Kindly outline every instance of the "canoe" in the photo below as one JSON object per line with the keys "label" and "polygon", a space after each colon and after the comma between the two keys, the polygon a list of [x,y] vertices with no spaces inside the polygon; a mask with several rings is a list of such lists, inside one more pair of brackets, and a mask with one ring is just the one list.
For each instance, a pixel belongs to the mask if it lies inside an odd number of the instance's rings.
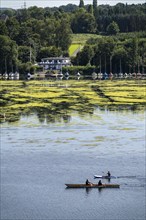
{"label": "canoe", "polygon": [[94,175],[94,179],[95,178],[108,179],[114,178],[115,179],[117,177],[113,176],[104,176],[98,175]]}
{"label": "canoe", "polygon": [[88,184],[90,185],[82,184],[64,184],[68,187],[66,188],[118,188],[121,186],[118,184],[104,184],[100,185],[96,184]]}

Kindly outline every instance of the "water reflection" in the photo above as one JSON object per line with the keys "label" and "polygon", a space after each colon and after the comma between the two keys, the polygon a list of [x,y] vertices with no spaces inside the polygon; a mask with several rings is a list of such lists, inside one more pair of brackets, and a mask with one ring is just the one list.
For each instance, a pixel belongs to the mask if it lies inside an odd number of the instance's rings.
{"label": "water reflection", "polygon": [[96,192],[97,190],[99,194],[100,193],[101,193],[103,189],[104,188],[70,188],[66,187],[65,190],[72,191],[85,190],[85,193],[87,197],[91,192],[92,190]]}
{"label": "water reflection", "polygon": [[117,106],[117,108],[113,108],[112,106],[95,107],[88,105],[86,107],[77,109],[75,111],[71,109],[68,103],[62,103],[60,104],[54,104],[54,108],[53,110],[45,108],[39,107],[27,108],[23,110],[14,112],[9,112],[1,113],[0,118],[0,123],[9,122],[7,123],[15,122],[20,120],[22,116],[28,116],[28,117],[34,114],[36,115],[40,123],[42,124],[47,123],[45,124],[56,123],[68,123],[71,121],[73,112],[77,112],[81,119],[88,115],[93,117],[95,110],[100,109],[98,110],[103,111],[126,112],[130,111],[134,113],[141,110],[136,106],[126,107],[128,108]]}
{"label": "water reflection", "polygon": [[61,122],[63,121],[65,123],[69,123],[71,120],[71,115],[67,114],[68,113],[61,114],[57,113],[59,114],[56,113],[55,115],[55,112],[51,114],[49,113],[51,112],[42,112],[44,113],[37,112],[37,114],[36,114],[38,118],[40,123],[48,123],[46,124],[53,123]]}
{"label": "water reflection", "polygon": [[[72,117],[71,116],[73,111],[66,110],[62,109],[65,107],[61,106],[60,105],[60,110],[57,106],[53,111],[49,109],[41,108],[38,107],[36,108],[25,109],[23,113],[23,109],[22,111],[18,113],[12,112],[8,112],[4,113],[5,116],[2,115],[4,114],[1,114],[0,119],[0,123],[9,122],[9,123],[13,122],[18,121],[20,120],[21,116],[30,116],[33,114],[35,114],[37,117],[40,123],[47,123],[47,124],[51,123],[55,123],[59,122],[68,123],[70,122]],[[83,116],[90,114],[88,115],[93,115],[94,111],[93,109],[89,109],[85,111],[87,112],[83,112],[82,109],[80,109],[76,111],[80,116],[81,117],[85,117]]]}
{"label": "water reflection", "polygon": [[103,189],[104,188],[86,188],[86,193],[87,197],[91,192],[93,190],[95,190],[99,192],[97,193],[101,193]]}
{"label": "water reflection", "polygon": [[[72,116],[73,111],[66,110],[70,107],[65,106],[67,107],[65,108],[67,109],[63,110],[64,106],[60,106],[61,109],[59,111],[58,109],[53,111],[47,110],[49,111],[45,110],[40,112],[38,108],[37,113],[38,114],[36,114],[38,118],[40,123],[42,123],[46,122],[47,124],[52,123],[59,123],[57,122],[69,123],[71,121],[72,117],[71,114]],[[94,110],[92,107],[90,110],[90,108],[85,112],[81,109],[76,111],[81,118],[86,117],[84,116],[88,115],[92,116],[94,114]]]}
{"label": "water reflection", "polygon": [[92,189],[93,188],[86,188],[86,194],[88,195]]}

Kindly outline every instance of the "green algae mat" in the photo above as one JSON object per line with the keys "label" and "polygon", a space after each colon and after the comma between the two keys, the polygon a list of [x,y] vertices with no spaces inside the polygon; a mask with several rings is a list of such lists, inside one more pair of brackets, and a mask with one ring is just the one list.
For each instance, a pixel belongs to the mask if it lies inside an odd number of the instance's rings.
{"label": "green algae mat", "polygon": [[57,115],[64,115],[64,117],[71,114],[72,111],[76,111],[82,114],[88,113],[93,114],[95,108],[100,108],[112,110],[120,110],[124,109],[131,110],[141,110],[145,109],[146,103],[146,80],[131,80],[107,81],[79,80],[45,81],[1,81],[0,91],[1,95],[0,102],[1,106],[0,121],[3,122],[4,120],[10,122],[19,120],[21,115],[36,113],[40,115],[40,117],[45,114],[51,119]]}

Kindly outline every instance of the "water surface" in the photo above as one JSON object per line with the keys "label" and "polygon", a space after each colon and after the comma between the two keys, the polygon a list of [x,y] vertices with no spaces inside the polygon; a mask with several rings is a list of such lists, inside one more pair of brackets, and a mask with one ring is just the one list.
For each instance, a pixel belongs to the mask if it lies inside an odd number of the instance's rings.
{"label": "water surface", "polygon": [[[36,115],[26,116],[21,117],[21,121],[10,124],[4,122],[1,127],[1,219],[5,220],[38,219],[58,220],[61,219],[74,219],[125,220],[141,220],[145,219],[145,138],[145,112],[119,111],[103,111],[96,109],[93,115],[80,115],[76,113],[72,113],[70,120],[66,123],[63,119],[57,120],[53,123],[46,121],[41,123]],[[114,176],[121,176],[121,178],[112,179],[110,183],[116,183],[120,184],[120,189],[104,189],[99,191],[98,189],[65,189],[65,183],[84,183],[87,177],[92,182],[98,182],[92,177],[96,174],[100,175],[105,174],[109,169]],[[102,180],[102,182],[108,182],[108,180]]]}

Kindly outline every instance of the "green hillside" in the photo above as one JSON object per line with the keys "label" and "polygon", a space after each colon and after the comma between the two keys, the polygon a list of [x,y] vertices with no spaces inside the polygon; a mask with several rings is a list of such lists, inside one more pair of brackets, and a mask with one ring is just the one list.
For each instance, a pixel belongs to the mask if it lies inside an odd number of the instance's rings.
{"label": "green hillside", "polygon": [[72,34],[72,43],[70,47],[69,48],[69,55],[71,56],[75,56],[77,52],[79,52],[84,46],[88,39],[92,38],[96,39],[97,38],[101,38],[102,36],[94,34]]}
{"label": "green hillside", "polygon": [[91,34],[72,34],[72,43],[75,44],[85,44],[87,40],[91,38],[96,38],[94,39],[98,38],[101,38],[102,36],[101,35]]}

